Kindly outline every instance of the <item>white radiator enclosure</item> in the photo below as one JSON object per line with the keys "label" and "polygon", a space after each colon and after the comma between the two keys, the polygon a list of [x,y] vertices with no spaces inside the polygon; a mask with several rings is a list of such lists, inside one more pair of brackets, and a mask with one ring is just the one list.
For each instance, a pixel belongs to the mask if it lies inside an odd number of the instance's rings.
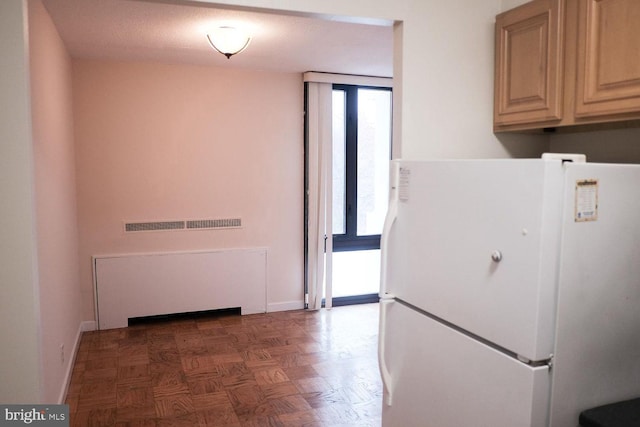
{"label": "white radiator enclosure", "polygon": [[241,314],[266,313],[267,248],[251,248],[188,252],[160,253],[93,256],[93,262],[96,308],[98,329],[127,327],[129,318],[241,307]]}

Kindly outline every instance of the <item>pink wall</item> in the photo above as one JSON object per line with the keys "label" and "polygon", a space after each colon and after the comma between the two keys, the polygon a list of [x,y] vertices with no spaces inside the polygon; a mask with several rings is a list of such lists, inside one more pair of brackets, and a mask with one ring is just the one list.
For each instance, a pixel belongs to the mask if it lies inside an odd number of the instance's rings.
{"label": "pink wall", "polygon": [[[77,163],[81,276],[83,292],[84,318],[94,318],[91,255],[252,247],[268,247],[268,308],[274,310],[302,307],[303,289],[303,88],[301,75],[171,64],[73,60],[73,94]],[[243,229],[123,233],[123,222],[242,217]]]}
{"label": "pink wall", "polygon": [[[84,312],[80,292],[78,264],[78,234],[76,208],[76,188],[72,108],[72,96],[71,61],[46,10],[38,0],[31,0],[29,4],[29,19],[31,91],[36,203],[40,309],[42,384],[43,402],[57,402],[63,397],[73,349],[76,341]],[[60,345],[64,345],[65,353],[63,362],[60,352]]]}

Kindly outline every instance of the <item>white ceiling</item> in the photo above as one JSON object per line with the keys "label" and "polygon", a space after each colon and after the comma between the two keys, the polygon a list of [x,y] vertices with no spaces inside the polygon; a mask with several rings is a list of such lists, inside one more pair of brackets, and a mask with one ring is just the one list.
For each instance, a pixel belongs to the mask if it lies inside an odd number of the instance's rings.
{"label": "white ceiling", "polygon": [[[286,72],[314,71],[388,77],[392,76],[393,37],[392,22],[376,22],[372,24],[353,23],[344,17],[317,18],[221,8],[194,2],[182,3],[160,0],[43,0],[72,58],[85,58],[119,60],[144,60],[185,63],[229,67],[237,67]],[[245,51],[229,59],[211,49],[206,37],[207,29],[227,25],[244,29],[252,35],[252,42]]]}

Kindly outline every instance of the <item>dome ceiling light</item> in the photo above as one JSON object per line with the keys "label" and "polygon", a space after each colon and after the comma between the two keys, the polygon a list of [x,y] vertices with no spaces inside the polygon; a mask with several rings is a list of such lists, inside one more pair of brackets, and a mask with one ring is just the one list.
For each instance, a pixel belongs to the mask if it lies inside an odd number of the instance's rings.
{"label": "dome ceiling light", "polygon": [[230,57],[243,51],[249,44],[251,40],[251,37],[247,35],[242,31],[236,28],[227,26],[222,26],[210,32],[207,36],[210,44],[215,50],[224,55],[229,59]]}

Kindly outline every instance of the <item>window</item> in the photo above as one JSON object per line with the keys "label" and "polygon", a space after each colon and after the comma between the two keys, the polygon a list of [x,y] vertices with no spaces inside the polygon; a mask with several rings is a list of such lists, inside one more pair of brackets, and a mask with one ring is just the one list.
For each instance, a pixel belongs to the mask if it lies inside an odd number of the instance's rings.
{"label": "window", "polygon": [[389,163],[391,155],[391,109],[392,101],[390,88],[375,88],[347,85],[333,85],[332,125],[333,131],[333,222],[333,250],[337,252],[358,250],[379,249],[381,233],[388,203]]}
{"label": "window", "polygon": [[[380,258],[380,235],[387,210],[391,145],[392,102],[391,79],[381,78],[305,73],[305,292],[306,306],[313,309],[328,306],[373,302],[378,301]],[[362,85],[351,85],[352,81],[362,81]]]}

